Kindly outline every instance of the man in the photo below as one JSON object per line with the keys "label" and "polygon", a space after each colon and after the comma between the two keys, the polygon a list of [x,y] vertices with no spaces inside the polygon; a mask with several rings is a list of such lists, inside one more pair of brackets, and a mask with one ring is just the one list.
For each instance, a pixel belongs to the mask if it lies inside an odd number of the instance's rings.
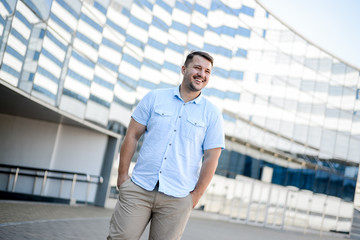
{"label": "man", "polygon": [[[213,59],[207,52],[195,51],[190,53],[181,69],[183,76],[182,85],[171,89],[160,89],[149,92],[139,103],[134,112],[130,121],[127,132],[121,147],[117,185],[120,191],[119,198],[110,223],[110,229],[108,239],[139,239],[151,219],[149,239],[158,240],[162,239],[167,240],[180,239],[187,223],[192,208],[194,208],[205,191],[215,172],[220,154],[224,146],[223,122],[221,112],[202,95],[201,90],[208,84],[213,64]],[[130,162],[135,152],[138,140],[144,133],[144,139],[131,179],[128,173]]]}

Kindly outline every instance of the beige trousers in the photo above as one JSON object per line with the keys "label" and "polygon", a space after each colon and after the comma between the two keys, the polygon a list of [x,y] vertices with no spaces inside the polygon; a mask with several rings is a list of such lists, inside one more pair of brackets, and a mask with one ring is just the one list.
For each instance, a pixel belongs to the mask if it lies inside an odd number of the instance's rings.
{"label": "beige trousers", "polygon": [[157,191],[157,189],[150,191],[145,190],[134,183],[129,179],[120,186],[119,198],[110,221],[108,240],[138,240],[141,236],[151,219],[149,237],[150,240],[171,240],[180,239],[186,226],[188,220],[192,209],[192,199],[190,194],[183,198],[177,198],[169,196]]}

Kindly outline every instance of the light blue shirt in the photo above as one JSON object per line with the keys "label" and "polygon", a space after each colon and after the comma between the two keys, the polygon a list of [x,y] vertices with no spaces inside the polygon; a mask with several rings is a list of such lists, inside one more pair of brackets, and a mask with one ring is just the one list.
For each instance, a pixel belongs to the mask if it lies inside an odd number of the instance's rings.
{"label": "light blue shirt", "polygon": [[180,97],[179,86],[175,88],[154,90],[148,93],[139,103],[132,115],[133,119],[146,127],[143,143],[134,169],[132,175],[132,181],[141,187],[149,191],[153,190],[159,180],[159,191],[174,197],[185,197],[194,189],[199,177],[204,150],[215,148],[220,148],[224,149],[224,142],[223,122],[222,115],[218,108],[200,94],[196,99],[185,103]]}

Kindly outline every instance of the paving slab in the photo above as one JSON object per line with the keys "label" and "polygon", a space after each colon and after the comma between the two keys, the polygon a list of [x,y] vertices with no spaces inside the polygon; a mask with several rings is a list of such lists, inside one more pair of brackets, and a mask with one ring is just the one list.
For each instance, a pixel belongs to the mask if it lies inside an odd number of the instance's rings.
{"label": "paving slab", "polygon": [[[112,209],[84,205],[74,206],[59,204],[52,204],[28,202],[6,201],[0,201],[0,239],[15,240],[32,239],[41,240],[45,239],[60,240],[76,239],[77,240],[91,240],[106,239],[110,218],[112,213]],[[302,232],[290,231],[285,231],[240,223],[239,222],[229,221],[226,217],[194,210],[191,216],[182,239],[185,240],[231,240],[236,239],[249,240],[340,240],[348,237],[348,235],[330,234],[323,234],[321,237],[319,233],[302,234]],[[141,240],[147,239],[148,233],[148,227],[141,238]]]}

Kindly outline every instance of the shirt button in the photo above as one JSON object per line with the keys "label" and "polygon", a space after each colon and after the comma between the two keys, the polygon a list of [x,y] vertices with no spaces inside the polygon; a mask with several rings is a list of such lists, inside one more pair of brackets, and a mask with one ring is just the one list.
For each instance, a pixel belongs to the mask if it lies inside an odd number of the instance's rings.
{"label": "shirt button", "polygon": [[185,106],[185,103],[182,105]]}
{"label": "shirt button", "polygon": [[162,171],[159,172],[162,173]]}
{"label": "shirt button", "polygon": [[166,160],[168,158],[165,157],[164,159]]}
{"label": "shirt button", "polygon": [[176,132],[176,129],[174,129],[174,132]]}
{"label": "shirt button", "polygon": [[181,118],[181,116],[178,117]]}
{"label": "shirt button", "polygon": [[171,144],[170,142],[169,146],[173,145]]}

